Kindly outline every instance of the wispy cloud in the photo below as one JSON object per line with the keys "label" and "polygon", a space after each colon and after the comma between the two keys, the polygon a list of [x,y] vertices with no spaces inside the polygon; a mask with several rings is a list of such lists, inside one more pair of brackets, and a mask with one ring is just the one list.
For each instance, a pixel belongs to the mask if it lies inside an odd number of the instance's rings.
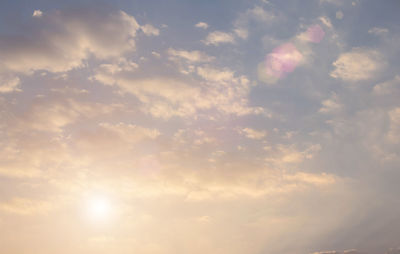
{"label": "wispy cloud", "polygon": [[204,22],[200,22],[196,24],[195,27],[205,29],[206,29],[210,26],[206,23]]}
{"label": "wispy cloud", "polygon": [[169,48],[167,51],[168,55],[169,54],[172,59],[176,58],[180,58],[188,61],[189,62],[209,62],[214,60],[216,58],[215,57],[207,55],[206,53],[196,50],[191,51],[172,49],[174,48]]}
{"label": "wispy cloud", "polygon": [[341,54],[338,58],[332,65],[336,68],[330,73],[331,77],[353,82],[371,79],[371,78],[375,77],[384,66],[385,65],[385,61],[382,56],[378,51],[372,49],[360,48],[353,48],[351,51]]}
{"label": "wispy cloud", "polygon": [[215,31],[208,34],[204,42],[207,45],[212,45],[217,46],[221,44],[231,44],[235,42],[234,36],[231,34],[226,32],[220,31]]}

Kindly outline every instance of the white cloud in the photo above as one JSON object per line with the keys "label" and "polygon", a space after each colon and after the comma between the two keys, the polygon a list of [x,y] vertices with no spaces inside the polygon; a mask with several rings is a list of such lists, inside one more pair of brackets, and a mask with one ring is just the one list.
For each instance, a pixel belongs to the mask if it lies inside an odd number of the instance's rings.
{"label": "white cloud", "polygon": [[315,55],[311,43],[314,44],[320,43],[326,36],[326,27],[333,31],[333,27],[329,19],[325,15],[318,18],[319,22],[318,23],[308,26],[306,30],[304,25],[301,26],[304,31],[295,35],[289,40],[285,42],[275,40],[270,38],[264,37],[264,41],[269,44],[269,48],[271,45],[281,44],[275,47],[270,53],[266,55],[263,61],[258,64],[257,71],[258,79],[263,82],[269,84],[273,84],[285,77],[299,67],[305,65],[311,66],[311,64]]}
{"label": "white cloud", "polygon": [[0,210],[4,211],[8,213],[16,214],[21,215],[31,215],[41,213],[45,213],[52,209],[53,207],[51,203],[45,201],[33,200],[25,198],[12,198],[14,199],[7,201],[9,202],[0,202]]}
{"label": "white cloud", "polygon": [[325,173],[317,174],[313,174],[302,172],[296,172],[298,173],[285,175],[283,177],[288,180],[290,180],[298,182],[307,183],[318,186],[321,186],[333,184],[336,182],[336,176]]}
{"label": "white cloud", "polygon": [[251,22],[255,22],[259,25],[263,26],[270,25],[277,17],[272,11],[268,10],[266,10],[260,6],[255,6],[252,8],[248,8],[245,12],[240,14],[234,23],[235,28],[233,30],[236,35],[237,36],[242,39],[247,39],[249,31],[251,27]]}
{"label": "white cloud", "polygon": [[20,83],[20,79],[17,77],[13,77],[7,78],[0,75],[0,94],[3,93],[19,92],[22,91],[19,87]]}
{"label": "white cloud", "polygon": [[36,17],[42,17],[43,13],[41,10],[34,10],[33,15],[31,16]]}
{"label": "white cloud", "polygon": [[10,36],[1,38],[1,43],[0,52],[2,56],[0,60],[0,66],[4,71],[8,71],[29,74],[38,70],[44,70],[52,72],[62,72],[81,67],[85,65],[84,61],[92,55],[99,59],[106,59],[119,57],[126,53],[135,49],[135,40],[136,32],[140,27],[134,18],[122,11],[96,11],[88,9],[84,9],[78,12],[62,11],[56,11],[49,13],[41,18],[39,22],[35,22],[29,29],[24,37],[16,37]]}
{"label": "white cloud", "polygon": [[234,29],[234,34],[235,32],[236,36],[242,39],[246,39],[248,36],[248,30],[244,28],[238,28]]}
{"label": "white cloud", "polygon": [[194,51],[178,50],[171,48],[170,47],[167,51],[168,55],[172,58],[171,59],[179,58],[187,60],[189,62],[210,62],[214,60],[216,58],[211,56],[210,56],[203,52],[195,50]]}
{"label": "white cloud", "polygon": [[257,130],[250,128],[244,128],[239,132],[242,132],[246,137],[250,139],[254,139],[259,140],[265,138],[267,134],[267,132],[263,130]]}
{"label": "white cloud", "polygon": [[319,16],[319,20],[326,26],[330,28],[334,27],[333,26],[329,18],[325,16],[321,16],[320,18]]}
{"label": "white cloud", "polygon": [[103,123],[98,124],[102,127],[102,128],[116,135],[121,139],[130,143],[134,143],[137,142],[142,139],[146,138],[153,139],[157,138],[160,134],[159,130],[153,129],[149,129],[131,124],[127,124],[121,122],[117,124]]}
{"label": "white cloud", "polygon": [[[31,125],[30,119],[22,119],[26,115],[13,115],[13,117],[9,117],[4,127],[0,130],[0,145],[3,149],[0,149],[0,175],[5,175],[14,178],[36,178],[44,176],[44,171],[48,168],[56,168],[59,164],[64,162],[68,157],[65,153],[65,144],[60,137],[48,135],[52,133],[37,132]],[[4,140],[3,133],[7,133],[7,140]]]}
{"label": "white cloud", "polygon": [[232,34],[220,31],[216,31],[209,33],[204,42],[207,45],[214,45],[216,46],[220,44],[234,43],[235,41],[234,37]]}
{"label": "white cloud", "polygon": [[258,107],[253,108],[248,106],[248,101],[247,97],[250,89],[250,82],[246,77],[242,76],[237,77],[231,70],[227,69],[220,70],[206,66],[196,68],[198,76],[204,79],[204,82],[193,81],[189,82],[176,78],[159,77],[139,79],[126,73],[118,72],[113,73],[106,68],[100,67],[95,70],[95,75],[91,78],[107,85],[116,86],[121,93],[129,93],[135,95],[143,104],[143,111],[156,117],[167,119],[174,116],[187,117],[195,117],[201,111],[215,109],[222,113],[238,115],[255,114],[265,113],[263,109]]}
{"label": "white cloud", "polygon": [[254,19],[258,21],[266,23],[271,21],[276,18],[276,15],[270,11],[266,10],[263,8],[259,6],[255,6],[254,8],[250,9],[247,10],[245,14],[249,19]]}
{"label": "white cloud", "polygon": [[204,66],[202,67],[198,67],[197,70],[197,74],[206,80],[210,81],[217,82],[229,81],[233,79],[234,75],[235,74],[231,71],[227,69],[223,70],[219,70],[208,66]]}
{"label": "white cloud", "polygon": [[140,27],[143,32],[148,36],[158,36],[160,32],[159,29],[156,28],[150,24],[146,24],[146,25]]}
{"label": "white cloud", "polygon": [[394,78],[394,79],[383,82],[378,84],[374,86],[373,90],[374,94],[381,95],[385,95],[392,94],[394,93],[396,88],[399,89],[400,89],[400,76],[398,75],[397,74]]}
{"label": "white cloud", "polygon": [[116,104],[106,105],[98,103],[92,103],[82,102],[72,99],[60,99],[56,100],[44,98],[36,100],[30,107],[29,110],[15,117],[15,122],[11,122],[8,124],[14,124],[14,131],[22,129],[28,129],[40,131],[61,132],[64,127],[75,122],[75,121],[87,118],[91,118],[99,115],[108,114],[121,106]]}
{"label": "white cloud", "polygon": [[319,111],[321,113],[333,113],[339,111],[343,108],[343,106],[340,102],[338,97],[337,94],[333,93],[329,98],[323,101],[322,102],[322,106]]}
{"label": "white cloud", "polygon": [[297,67],[305,62],[305,58],[303,54],[299,51],[293,43],[285,43],[273,49],[273,51],[266,56],[266,61],[261,62],[258,66],[258,78],[265,83],[272,84],[281,78],[285,77],[289,73],[294,71]]}
{"label": "white cloud", "polygon": [[56,93],[67,94],[78,94],[76,95],[83,94],[88,94],[89,92],[88,90],[84,89],[78,89],[80,88],[65,86],[67,87],[59,88],[53,88],[49,90]]}
{"label": "white cloud", "polygon": [[196,24],[195,27],[205,29],[206,29],[210,26],[206,23],[204,22],[200,22]]}
{"label": "white cloud", "polygon": [[161,57],[160,53],[156,52],[157,51],[152,51],[151,53],[154,57],[159,58]]}
{"label": "white cloud", "polygon": [[370,29],[369,28],[368,33],[373,34],[379,36],[387,34],[390,31],[386,28],[378,27],[374,27]]}
{"label": "white cloud", "polygon": [[297,149],[294,145],[286,145],[280,144],[273,147],[269,146],[265,146],[264,149],[267,153],[265,160],[272,168],[284,168],[288,165],[298,164],[306,160],[313,158],[315,154],[321,150],[321,145],[317,144],[308,145],[305,149],[301,150]]}
{"label": "white cloud", "polygon": [[192,130],[194,129],[180,129],[174,134],[173,138],[175,142],[182,144],[192,144],[196,146],[207,144],[212,144],[216,142],[217,140],[206,133],[205,131],[198,129]]}
{"label": "white cloud", "polygon": [[138,64],[124,58],[119,58],[118,60],[113,62],[114,63],[108,63],[102,64],[98,67],[96,69],[95,75],[89,78],[91,80],[96,80],[103,83],[104,84],[108,85],[112,85],[115,83],[115,79],[113,77],[114,75],[118,75],[127,72],[131,72],[135,71],[138,67]]}
{"label": "white cloud", "polygon": [[383,58],[379,52],[375,50],[362,48],[353,48],[350,52],[342,53],[338,58],[332,65],[336,68],[330,74],[331,77],[348,81],[353,82],[371,79],[375,77],[382,69],[384,67],[385,63]]}
{"label": "white cloud", "polygon": [[340,20],[343,19],[344,15],[342,11],[337,11],[336,14],[336,18]]}

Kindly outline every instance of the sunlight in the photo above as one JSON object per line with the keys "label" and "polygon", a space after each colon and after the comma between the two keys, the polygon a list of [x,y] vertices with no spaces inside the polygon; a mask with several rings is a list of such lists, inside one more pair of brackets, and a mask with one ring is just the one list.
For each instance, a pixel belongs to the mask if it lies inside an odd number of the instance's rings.
{"label": "sunlight", "polygon": [[109,219],[111,214],[112,207],[110,202],[108,198],[99,196],[95,197],[93,197],[87,200],[87,215],[91,220],[96,221],[104,221]]}

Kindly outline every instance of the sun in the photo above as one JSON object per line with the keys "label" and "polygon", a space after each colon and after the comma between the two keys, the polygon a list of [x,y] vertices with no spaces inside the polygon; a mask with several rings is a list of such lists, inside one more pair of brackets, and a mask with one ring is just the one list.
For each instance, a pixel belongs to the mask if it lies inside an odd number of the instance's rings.
{"label": "sun", "polygon": [[107,197],[103,196],[95,196],[97,197],[92,197],[87,200],[87,205],[86,209],[87,211],[87,215],[91,220],[99,222],[100,221],[105,221],[109,219],[111,215],[112,210],[112,206],[110,201]]}

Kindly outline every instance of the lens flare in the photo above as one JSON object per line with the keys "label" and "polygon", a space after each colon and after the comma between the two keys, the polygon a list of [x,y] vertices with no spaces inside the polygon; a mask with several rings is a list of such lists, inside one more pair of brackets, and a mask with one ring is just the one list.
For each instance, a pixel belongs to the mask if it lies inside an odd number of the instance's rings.
{"label": "lens flare", "polygon": [[[304,62],[307,55],[307,43],[317,43],[321,42],[325,35],[325,32],[320,25],[316,24],[311,26],[304,32],[296,36],[293,42],[288,42],[281,45],[273,49],[273,51],[267,55],[265,61],[260,63],[258,66],[258,76],[260,80],[266,83],[274,83],[278,80],[285,76],[289,73],[294,71],[300,64]],[[298,48],[301,48],[300,52]]]}
{"label": "lens flare", "polygon": [[260,79],[269,83],[271,83],[282,77],[288,73],[294,71],[298,64],[302,61],[303,57],[302,55],[292,43],[286,43],[274,49],[271,53],[267,55],[265,61],[259,68]]}
{"label": "lens flare", "polygon": [[325,33],[323,29],[322,29],[320,25],[316,24],[316,25],[311,26],[308,28],[306,33],[308,37],[308,40],[313,43],[317,43],[321,42],[325,35]]}

